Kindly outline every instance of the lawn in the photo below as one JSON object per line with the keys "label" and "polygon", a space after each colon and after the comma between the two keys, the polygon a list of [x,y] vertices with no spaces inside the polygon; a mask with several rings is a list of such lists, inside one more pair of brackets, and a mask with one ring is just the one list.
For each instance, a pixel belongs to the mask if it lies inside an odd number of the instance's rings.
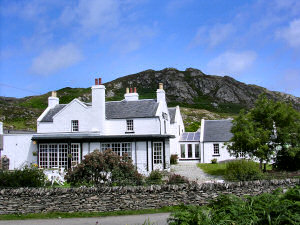
{"label": "lawn", "polygon": [[206,173],[212,175],[222,176],[226,174],[225,173],[226,163],[210,164],[200,164],[200,163],[196,165]]}

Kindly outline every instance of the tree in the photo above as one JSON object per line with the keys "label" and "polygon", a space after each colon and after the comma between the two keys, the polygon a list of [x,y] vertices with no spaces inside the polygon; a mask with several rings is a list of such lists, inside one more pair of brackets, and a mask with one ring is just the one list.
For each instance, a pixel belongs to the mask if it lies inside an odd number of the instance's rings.
{"label": "tree", "polygon": [[254,105],[256,106],[247,113],[245,111],[241,111],[237,118],[233,120],[233,125],[231,131],[233,133],[233,137],[227,145],[229,152],[237,157],[242,153],[251,158],[257,157],[260,161],[260,166],[264,161],[264,170],[266,170],[266,164],[274,159],[276,162],[276,157],[284,152],[288,152],[289,155],[296,155],[299,151],[300,141],[299,137],[300,125],[300,114],[289,105],[281,102],[276,102],[269,99],[264,95],[261,95]]}
{"label": "tree", "polygon": [[71,169],[68,173],[66,177],[67,181],[74,185],[88,184],[89,185],[101,185],[105,184],[114,185],[136,185],[141,184],[142,180],[142,175],[138,173],[138,172],[132,163],[132,160],[126,155],[120,156],[109,149],[103,152],[96,150],[89,154],[85,156],[82,162],[75,167],[73,171]]}

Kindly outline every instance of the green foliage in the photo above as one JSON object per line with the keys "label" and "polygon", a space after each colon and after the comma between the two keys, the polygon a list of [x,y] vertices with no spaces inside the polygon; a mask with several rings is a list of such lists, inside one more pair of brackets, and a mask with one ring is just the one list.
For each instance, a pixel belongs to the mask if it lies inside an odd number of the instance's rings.
{"label": "green foliage", "polygon": [[176,212],[172,213],[168,221],[170,225],[190,224],[212,225],[210,224],[223,225],[227,224],[230,225],[237,224],[246,225],[250,224],[257,225],[261,225],[270,224],[274,225],[289,224],[300,224],[300,200],[300,190],[299,186],[294,188],[290,189],[284,194],[279,190],[271,194],[262,194],[258,196],[251,197],[247,197],[244,199],[231,195],[221,195],[207,206],[182,206]]}
{"label": "green foliage", "polygon": [[[269,163],[271,159],[277,156],[280,156],[280,151],[287,151],[289,156],[295,156],[298,151],[300,151],[300,114],[289,105],[281,102],[275,102],[267,98],[263,95],[261,95],[254,105],[256,106],[247,113],[245,111],[241,111],[238,117],[233,120],[233,126],[231,130],[233,136],[228,145],[228,149],[232,155],[237,156],[242,153],[251,158],[256,156],[261,162]],[[285,162],[285,160],[278,160],[278,162]],[[284,168],[284,166],[278,166],[278,168]],[[296,164],[300,164],[299,160]]]}
{"label": "green foliage", "polygon": [[176,154],[172,154],[170,158],[170,164],[173,165],[178,164],[178,155]]}
{"label": "green foliage", "polygon": [[212,165],[213,164],[217,164],[217,159],[215,158],[211,160]]}
{"label": "green foliage", "polygon": [[188,179],[180,175],[176,174],[173,174],[169,176],[167,182],[167,184],[189,184],[189,183]]}
{"label": "green foliage", "polygon": [[263,175],[257,163],[253,162],[254,161],[242,160],[236,160],[234,161],[228,162],[226,165],[225,173],[225,177],[227,180],[234,181],[239,181],[256,180],[262,178]]}
{"label": "green foliage", "polygon": [[192,122],[187,126],[185,127],[185,131],[188,132],[196,132],[199,128],[201,126],[201,122],[195,121],[197,122]]}
{"label": "green foliage", "polygon": [[282,150],[278,152],[276,157],[275,162],[273,165],[273,167],[277,170],[295,171],[300,170],[300,149],[298,149],[294,148],[291,152],[287,149],[282,149]]}
{"label": "green foliage", "polygon": [[35,167],[31,167],[25,166],[24,168],[20,170],[8,171],[4,171],[0,170],[0,187],[15,187],[13,188],[20,187],[41,187],[45,185],[46,179],[45,174],[44,176],[43,170],[41,170]]}
{"label": "green foliage", "polygon": [[83,161],[74,168],[74,170],[69,170],[66,176],[66,180],[70,183],[75,186],[84,185],[111,185],[115,186],[132,185],[141,185],[143,180],[142,175],[138,173],[136,169],[132,163],[132,160],[126,155],[121,157],[109,149],[103,152],[97,150],[85,156]]}
{"label": "green foliage", "polygon": [[163,182],[162,177],[163,179],[163,177],[162,173],[158,170],[153,170],[153,172],[152,170],[150,174],[146,179],[146,183],[149,184],[162,184]]}

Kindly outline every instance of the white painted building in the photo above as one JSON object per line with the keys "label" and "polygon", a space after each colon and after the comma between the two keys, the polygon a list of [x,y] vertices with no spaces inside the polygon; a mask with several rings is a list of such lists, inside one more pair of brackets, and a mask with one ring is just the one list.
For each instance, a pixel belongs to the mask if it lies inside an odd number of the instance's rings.
{"label": "white painted building", "polygon": [[181,137],[179,143],[180,151],[175,153],[172,152],[171,154],[177,154],[179,158],[179,162],[190,162],[207,163],[211,163],[211,159],[217,159],[218,162],[234,159],[236,158],[230,155],[225,145],[226,142],[230,141],[232,135],[231,131],[232,124],[232,120],[207,120],[201,119],[201,128],[196,132],[184,132]]}
{"label": "white painted building", "polygon": [[20,168],[26,164],[37,162],[40,167],[47,168],[68,168],[80,162],[85,155],[97,149],[102,151],[109,148],[120,155],[128,154],[140,172],[146,174],[156,169],[163,170],[169,170],[170,166],[170,149],[177,149],[180,136],[184,131],[184,127],[179,107],[172,108],[168,109],[166,101],[165,92],[161,83],[159,86],[156,99],[146,99],[140,100],[138,93],[127,88],[124,100],[108,102],[105,101],[105,86],[101,84],[101,79],[96,79],[95,84],[92,88],[92,103],[86,103],[76,99],[67,104],[59,104],[59,99],[54,91],[48,99],[48,106],[37,120],[37,133],[25,134],[4,134],[4,146],[2,154],[7,156],[11,160],[10,169]]}

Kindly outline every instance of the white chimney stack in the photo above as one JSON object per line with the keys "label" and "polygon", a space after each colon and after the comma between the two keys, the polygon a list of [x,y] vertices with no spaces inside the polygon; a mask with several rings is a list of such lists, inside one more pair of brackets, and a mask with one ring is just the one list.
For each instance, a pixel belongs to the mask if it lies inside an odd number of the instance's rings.
{"label": "white chimney stack", "polygon": [[97,78],[99,79],[95,79],[95,84],[96,85],[92,86],[92,105],[93,119],[92,123],[94,126],[95,130],[100,131],[100,133],[104,133],[105,125],[105,87],[106,86],[102,85],[101,78]]}
{"label": "white chimney stack", "polygon": [[159,83],[159,89],[157,89],[157,102],[164,101],[166,101],[165,95],[165,91],[163,89],[163,83]]}
{"label": "white chimney stack", "polygon": [[57,105],[59,104],[59,98],[57,98],[57,94],[56,91],[52,91],[52,97],[51,95],[48,99],[48,106],[49,108],[53,108]]}
{"label": "white chimney stack", "polygon": [[131,87],[129,92],[129,88],[126,88],[126,94],[124,96],[125,100],[128,101],[138,101],[139,99],[139,95],[138,95],[136,87],[134,87],[134,92]]}

